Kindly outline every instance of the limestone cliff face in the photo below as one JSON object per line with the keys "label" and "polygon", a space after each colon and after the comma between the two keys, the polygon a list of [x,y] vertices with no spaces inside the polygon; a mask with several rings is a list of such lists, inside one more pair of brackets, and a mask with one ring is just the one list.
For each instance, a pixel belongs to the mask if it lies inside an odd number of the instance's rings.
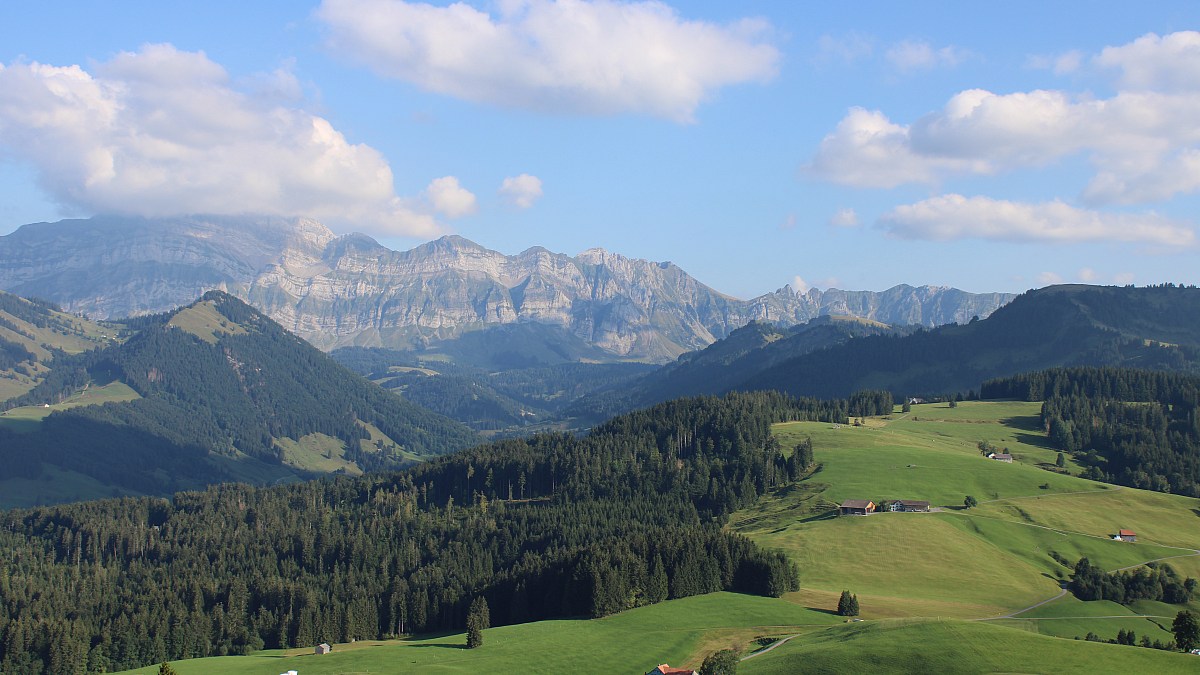
{"label": "limestone cliff face", "polygon": [[245,299],[288,328],[324,349],[353,345],[406,347],[420,345],[494,325],[522,322],[559,326],[616,357],[662,361],[707,345],[756,318],[788,325],[826,314],[851,314],[890,323],[935,325],[985,316],[1013,297],[1007,294],[972,294],[948,288],[898,286],[883,292],[826,290],[797,294],[787,287],[748,301],[728,297],[702,284],[671,263],[631,259],[597,248],[572,257],[536,247],[510,257],[452,235],[404,252],[389,250],[363,234],[337,237],[314,219],[191,216],[152,220],[108,217],[28,225],[0,239],[0,289],[50,299],[70,310],[105,318],[160,311],[189,303],[206,290],[219,287]]}

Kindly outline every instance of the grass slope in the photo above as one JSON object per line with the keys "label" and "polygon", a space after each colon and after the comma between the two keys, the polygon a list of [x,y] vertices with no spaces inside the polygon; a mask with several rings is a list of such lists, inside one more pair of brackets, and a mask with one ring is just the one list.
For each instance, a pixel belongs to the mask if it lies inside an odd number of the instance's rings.
{"label": "grass slope", "polygon": [[44,418],[56,411],[111,402],[131,401],[140,398],[136,391],[119,380],[102,386],[87,386],[60,403],[40,406],[25,406],[11,409],[0,414],[0,424],[5,425],[14,431],[23,432],[33,431]]}
{"label": "grass slope", "polygon": [[[1184,575],[1200,576],[1200,500],[1111,486],[1043,470],[1057,455],[1039,428],[1037,402],[964,402],[952,409],[943,404],[913,406],[912,414],[866,420],[862,427],[813,423],[778,424],[775,433],[785,447],[811,436],[820,469],[807,479],[761,500],[757,505],[733,515],[731,526],[760,544],[785,550],[800,565],[803,590],[790,599],[812,606],[833,607],[842,588],[858,594],[865,618],[912,616],[999,618],[1055,597],[1071,571],[1055,560],[1052,553],[1072,562],[1084,556],[1110,571],[1163,558]],[[1107,606],[1101,613],[1067,595],[1006,623],[1032,631],[1071,637],[1092,631],[1107,639],[1123,628],[1166,640],[1159,625],[1133,615],[1175,613],[1163,604],[1154,613]],[[928,499],[941,512],[924,514],[881,513],[867,517],[832,517],[831,510],[843,499],[902,499]],[[1008,448],[1017,460],[1010,465],[981,457],[978,441]],[[1112,541],[1109,535],[1122,527],[1139,532],[1137,544]],[[968,493],[982,504],[968,511],[960,506]]]}
{"label": "grass slope", "polygon": [[1063,640],[978,622],[921,619],[857,623],[826,630],[800,640],[792,640],[776,649],[741,664],[738,671],[747,675],[807,673],[998,673],[1155,673],[1196,673],[1199,659],[1189,655],[1081,641]]}
{"label": "grass slope", "polygon": [[[485,631],[483,648],[466,651],[463,633],[420,639],[336,645],[333,653],[318,657],[311,654],[311,649],[264,652],[248,657],[224,657],[181,661],[171,664],[179,674],[276,674],[293,669],[305,674],[426,672],[463,673],[646,672],[659,663],[699,667],[706,653],[734,645],[743,648],[760,635],[791,634],[828,627],[841,619],[824,612],[810,610],[782,600],[730,593],[717,593],[661,603],[597,620],[557,620],[495,628]],[[155,674],[158,666],[129,672]]]}

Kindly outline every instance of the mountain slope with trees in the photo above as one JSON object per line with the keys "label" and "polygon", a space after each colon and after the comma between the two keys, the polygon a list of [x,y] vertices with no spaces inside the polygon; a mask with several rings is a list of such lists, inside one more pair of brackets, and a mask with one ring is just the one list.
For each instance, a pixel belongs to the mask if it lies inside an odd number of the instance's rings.
{"label": "mountain slope with trees", "polygon": [[774,596],[797,589],[797,569],[785,557],[721,529],[729,513],[798,476],[771,435],[771,423],[794,419],[846,421],[847,401],[819,402],[763,393],[677,401],[612,420],[585,437],[545,435],[482,446],[393,473],[334,478],[268,488],[229,484],[165,499],[146,498],[103,501],[0,513],[0,549],[22,565],[20,578],[0,576],[0,671],[30,673],[111,670],[189,657],[462,628],[472,602],[485,598],[493,626],[561,616],[603,616],[629,608],[724,589]]}
{"label": "mountain slope with trees", "polygon": [[1053,445],[1087,467],[1085,477],[1139,488],[1200,497],[1200,376],[1162,372],[1109,368],[1072,368],[1042,371],[988,382],[981,388],[981,395],[988,398],[1013,398],[1030,401],[1042,401],[1041,421]]}
{"label": "mountain slope with trees", "polygon": [[0,458],[10,469],[8,478],[38,479],[45,464],[75,472],[133,493],[162,494],[228,480],[273,480],[314,474],[288,455],[286,440],[323,439],[325,454],[358,471],[396,468],[415,458],[441,454],[473,445],[479,439],[463,426],[412,404],[359,377],[236,298],[214,290],[196,303],[176,312],[139,318],[126,323],[132,334],[124,343],[75,355],[58,355],[47,378],[29,392],[6,403],[4,407],[55,404],[82,388],[120,381],[142,397],[136,400],[53,411],[33,431],[13,431],[0,424]]}
{"label": "mountain slope with trees", "polygon": [[950,325],[902,336],[871,336],[785,361],[738,384],[737,390],[776,389],[796,395],[841,396],[860,389],[886,389],[898,395],[931,394],[974,391],[984,380],[1058,366],[1130,366],[1186,372],[1200,372],[1200,288],[1168,285],[1149,287],[1054,286],[1026,292],[985,319],[962,325]]}

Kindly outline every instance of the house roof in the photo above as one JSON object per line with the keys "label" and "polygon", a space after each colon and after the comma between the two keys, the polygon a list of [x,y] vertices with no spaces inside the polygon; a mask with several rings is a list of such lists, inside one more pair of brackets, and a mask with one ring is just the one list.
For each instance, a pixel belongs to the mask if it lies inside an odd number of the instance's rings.
{"label": "house roof", "polygon": [[696,671],[686,668],[673,668],[666,664],[659,664],[650,674],[657,673],[661,675],[693,675]]}
{"label": "house roof", "polygon": [[1013,456],[1011,454],[1003,453],[993,455],[993,459],[1001,460],[1006,459],[1012,459]]}
{"label": "house roof", "polygon": [[918,507],[930,507],[930,501],[910,500],[898,500],[901,504],[907,507],[909,506]]}
{"label": "house roof", "polygon": [[1136,536],[1136,533],[1134,531],[1123,529],[1118,531],[1119,536],[1125,537],[1132,536]]}
{"label": "house roof", "polygon": [[841,508],[850,508],[865,509],[874,505],[872,501],[868,500],[863,500],[847,499],[841,503]]}

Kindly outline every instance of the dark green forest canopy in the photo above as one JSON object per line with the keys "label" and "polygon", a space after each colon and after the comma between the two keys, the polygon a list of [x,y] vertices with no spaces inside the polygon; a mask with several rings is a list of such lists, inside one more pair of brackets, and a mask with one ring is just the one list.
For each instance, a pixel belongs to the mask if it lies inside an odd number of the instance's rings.
{"label": "dark green forest canopy", "polygon": [[493,626],[559,616],[598,616],[665,599],[727,589],[777,596],[797,587],[797,569],[782,554],[760,550],[746,538],[720,530],[729,513],[798,476],[770,435],[771,423],[793,419],[846,421],[847,401],[821,402],[762,393],[676,401],[610,421],[585,437],[546,435],[485,445],[398,472],[266,488],[227,484],[166,499],[143,498],[102,501],[0,513],[0,672],[62,672],[67,666],[118,669],[173,659],[463,627],[471,600],[486,597]]}
{"label": "dark green forest canopy", "polygon": [[1111,368],[1069,368],[1044,371],[986,382],[980,390],[983,398],[1012,398],[1043,402],[1041,420],[1053,444],[1086,466],[1085,477],[1140,488],[1200,497],[1200,376],[1157,371]]}

